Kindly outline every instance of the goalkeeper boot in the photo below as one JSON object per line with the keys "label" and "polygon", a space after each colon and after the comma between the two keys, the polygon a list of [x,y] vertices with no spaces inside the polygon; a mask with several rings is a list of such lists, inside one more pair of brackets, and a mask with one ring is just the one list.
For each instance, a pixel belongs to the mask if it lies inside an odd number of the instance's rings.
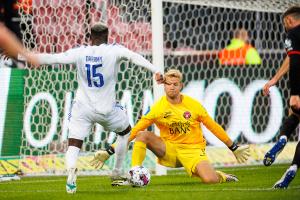
{"label": "goalkeeper boot", "polygon": [[218,176],[219,176],[221,180],[220,179],[220,183],[229,182],[237,182],[240,180],[237,178],[238,177],[232,174],[227,174],[221,171],[219,171],[217,170],[216,172]]}
{"label": "goalkeeper boot", "polygon": [[68,170],[68,175],[66,187],[66,192],[70,194],[72,194],[76,193],[77,188],[76,184],[77,174],[77,168],[72,168]]}
{"label": "goalkeeper boot", "polygon": [[280,180],[275,183],[273,187],[275,189],[286,189],[290,183],[294,178],[296,174],[296,170],[292,170],[294,169],[289,168],[283,175]]}
{"label": "goalkeeper boot", "polygon": [[226,182],[237,182],[240,180],[237,178],[238,177],[232,174],[225,174],[226,178]]}
{"label": "goalkeeper boot", "polygon": [[129,177],[128,177],[124,175],[120,175],[122,174],[120,170],[114,169],[111,176],[111,185],[114,186],[126,186],[131,185],[129,181]]}
{"label": "goalkeeper boot", "polygon": [[264,158],[263,162],[265,166],[269,166],[274,162],[276,158],[283,149],[285,146],[287,142],[287,139],[285,138],[280,138],[276,144],[266,153]]}

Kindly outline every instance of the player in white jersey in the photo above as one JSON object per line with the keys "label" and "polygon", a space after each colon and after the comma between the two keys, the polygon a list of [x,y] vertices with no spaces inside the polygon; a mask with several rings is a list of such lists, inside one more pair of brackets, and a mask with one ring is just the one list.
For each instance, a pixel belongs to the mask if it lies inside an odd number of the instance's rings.
{"label": "player in white jersey", "polygon": [[68,171],[68,177],[66,187],[68,193],[76,193],[76,163],[80,149],[84,139],[89,133],[94,123],[99,123],[108,131],[116,132],[118,136],[116,141],[117,145],[115,150],[116,156],[115,166],[112,175],[112,185],[122,184],[123,179],[120,180],[122,170],[122,166],[127,150],[127,141],[131,127],[125,111],[121,106],[118,106],[116,100],[115,85],[117,81],[117,74],[119,69],[120,61],[126,59],[155,73],[155,78],[158,83],[161,83],[163,78],[157,68],[139,54],[135,53],[120,45],[114,44],[106,44],[108,37],[108,28],[101,24],[96,24],[91,29],[91,46],[83,46],[69,50],[65,52],[57,54],[37,54],[40,64],[52,64],[56,63],[63,64],[76,64],[77,72],[78,87],[72,107],[69,128],[68,145],[68,149],[66,153],[66,167]]}

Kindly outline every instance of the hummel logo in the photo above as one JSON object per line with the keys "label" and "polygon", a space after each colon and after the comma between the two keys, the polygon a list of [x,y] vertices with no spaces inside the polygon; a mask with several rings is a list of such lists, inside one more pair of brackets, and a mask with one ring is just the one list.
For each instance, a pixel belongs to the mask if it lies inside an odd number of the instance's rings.
{"label": "hummel logo", "polygon": [[163,118],[167,118],[173,114],[169,111],[167,112],[165,112]]}

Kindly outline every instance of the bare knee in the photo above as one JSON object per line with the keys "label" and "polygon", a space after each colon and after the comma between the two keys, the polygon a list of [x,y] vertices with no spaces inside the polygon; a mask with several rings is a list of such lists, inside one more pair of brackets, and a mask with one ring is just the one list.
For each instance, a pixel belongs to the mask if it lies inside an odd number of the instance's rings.
{"label": "bare knee", "polygon": [[147,131],[142,131],[138,132],[138,133],[136,137],[136,141],[140,141],[145,143],[146,144],[147,144],[151,135],[149,134],[153,134],[151,132]]}

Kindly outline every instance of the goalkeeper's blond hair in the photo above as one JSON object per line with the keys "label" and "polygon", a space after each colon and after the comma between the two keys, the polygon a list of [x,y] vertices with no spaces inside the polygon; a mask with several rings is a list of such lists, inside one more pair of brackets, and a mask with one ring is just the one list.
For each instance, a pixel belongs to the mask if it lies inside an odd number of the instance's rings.
{"label": "goalkeeper's blond hair", "polygon": [[171,69],[167,71],[164,76],[166,77],[164,78],[169,77],[174,77],[179,79],[181,83],[182,81],[182,74],[179,70],[175,69]]}

